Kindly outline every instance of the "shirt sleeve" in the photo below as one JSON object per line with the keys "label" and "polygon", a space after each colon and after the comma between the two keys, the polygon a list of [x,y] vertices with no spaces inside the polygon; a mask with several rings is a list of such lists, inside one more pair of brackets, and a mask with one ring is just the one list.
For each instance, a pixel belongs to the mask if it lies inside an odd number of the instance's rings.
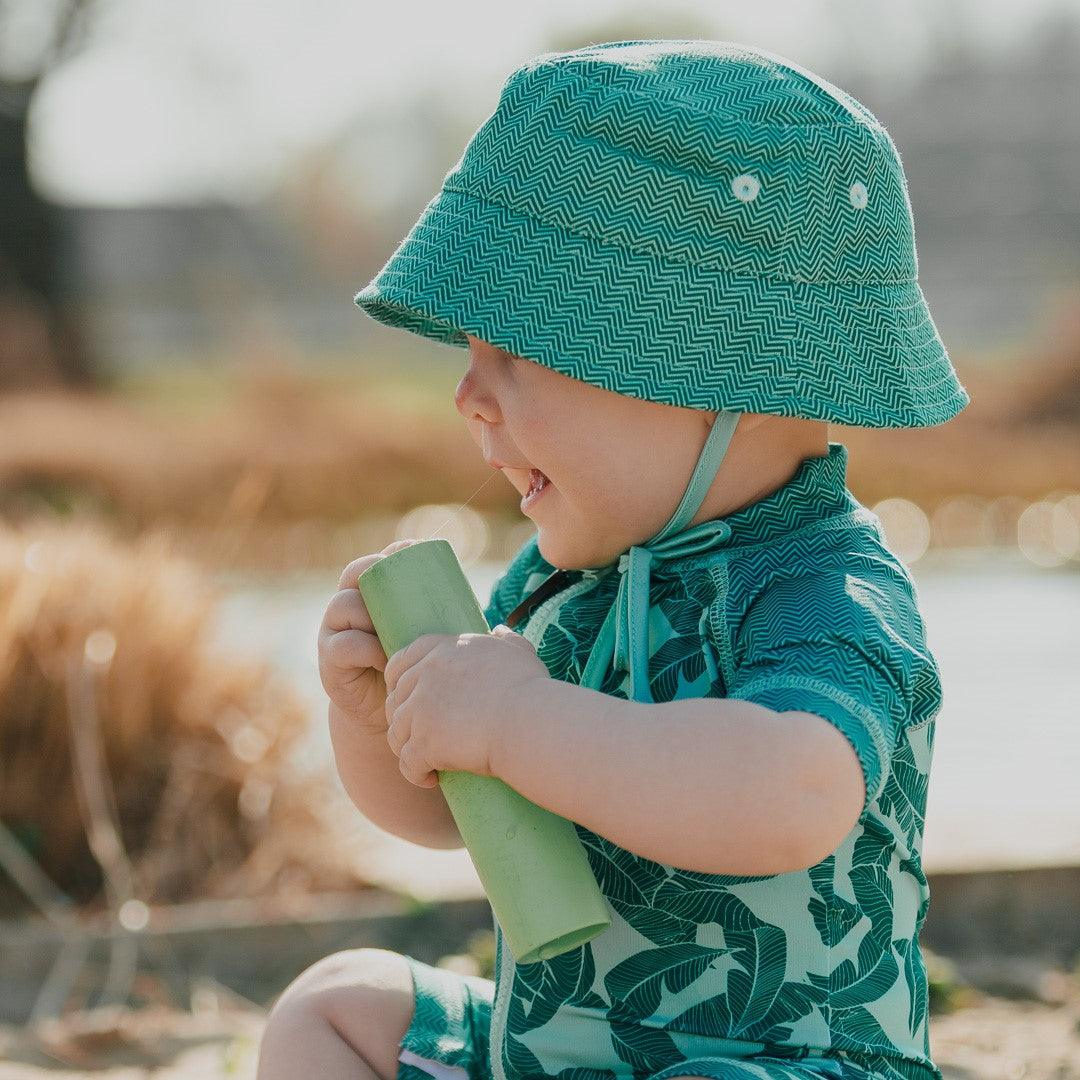
{"label": "shirt sleeve", "polygon": [[864,810],[880,795],[887,780],[899,734],[911,717],[911,691],[918,668],[930,660],[922,647],[921,617],[907,583],[891,574],[876,573],[867,568],[838,565],[809,573],[781,577],[768,584],[750,605],[733,642],[734,681],[726,696],[757,703],[778,712],[795,711],[814,713],[833,725],[848,739],[861,764],[866,790]]}
{"label": "shirt sleeve", "polygon": [[489,600],[484,610],[484,614],[490,628],[504,621],[506,617],[532,589],[536,588],[555,568],[542,557],[537,546],[537,536],[533,533],[513,556],[507,566],[493,584]]}

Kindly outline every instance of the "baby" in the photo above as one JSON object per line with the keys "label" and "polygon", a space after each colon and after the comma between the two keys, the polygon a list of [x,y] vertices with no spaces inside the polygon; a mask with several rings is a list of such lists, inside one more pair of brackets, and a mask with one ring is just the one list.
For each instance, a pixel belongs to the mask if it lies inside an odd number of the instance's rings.
{"label": "baby", "polygon": [[610,910],[611,925],[591,941],[544,962],[517,965],[496,920],[495,980],[451,972],[384,949],[339,952],[305,970],[275,1002],[260,1049],[259,1080],[309,1075],[414,1080],[664,1080],[677,1076],[942,1080],[929,1054],[927,984],[918,938],[930,899],[919,856],[940,684],[909,571],[886,544],[879,520],[846,489],[847,447],[828,438],[829,421],[875,427],[926,426],[950,419],[968,403],[919,290],[907,187],[892,140],[870,111],[824,79],[779,56],[725,41],[609,42],[535,58],[518,69],[418,222],[356,302],[379,321],[468,350],[454,402],[488,463],[506,472],[536,530],[496,582],[485,611],[491,634],[427,634],[387,658],[355,584],[361,571],[411,539],[354,560],[343,571],[319,632],[319,658],[337,767],[352,801],[376,825],[423,846],[463,846],[437,781],[442,769],[493,776],[573,823]]}

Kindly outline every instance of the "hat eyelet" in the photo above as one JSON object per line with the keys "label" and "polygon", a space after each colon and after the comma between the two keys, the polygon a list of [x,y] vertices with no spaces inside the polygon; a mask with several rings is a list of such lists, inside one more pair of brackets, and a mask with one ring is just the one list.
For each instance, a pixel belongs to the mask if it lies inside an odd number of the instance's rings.
{"label": "hat eyelet", "polygon": [[868,195],[866,186],[860,182],[854,182],[849,189],[849,198],[852,205],[855,209],[862,210],[868,205]]}
{"label": "hat eyelet", "polygon": [[732,179],[731,188],[735,197],[744,202],[750,202],[756,198],[760,190],[760,182],[752,174],[742,174]]}

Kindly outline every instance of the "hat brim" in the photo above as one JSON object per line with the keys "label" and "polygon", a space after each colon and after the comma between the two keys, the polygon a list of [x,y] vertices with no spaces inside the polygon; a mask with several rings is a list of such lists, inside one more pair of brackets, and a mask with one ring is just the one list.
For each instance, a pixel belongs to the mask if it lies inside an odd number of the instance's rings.
{"label": "hat brim", "polygon": [[932,426],[951,419],[971,401],[953,368],[917,280],[888,283],[821,283],[734,273],[640,248],[610,244],[444,184],[373,280],[355,295],[354,302],[375,320],[455,347],[467,347],[466,333],[567,375],[622,394],[684,407],[786,415],[868,427]]}

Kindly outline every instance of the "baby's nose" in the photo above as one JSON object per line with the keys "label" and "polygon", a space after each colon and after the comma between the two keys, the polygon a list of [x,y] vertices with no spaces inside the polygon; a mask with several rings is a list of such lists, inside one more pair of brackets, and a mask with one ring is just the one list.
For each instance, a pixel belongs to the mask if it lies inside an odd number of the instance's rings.
{"label": "baby's nose", "polygon": [[457,409],[467,420],[472,418],[472,414],[469,410],[468,402],[472,393],[471,368],[459,381],[456,387],[454,395],[454,402]]}
{"label": "baby's nose", "polygon": [[498,406],[493,395],[482,386],[477,376],[474,366],[470,366],[457,385],[454,395],[455,407],[467,421],[483,419],[491,423],[498,422],[499,416]]}

